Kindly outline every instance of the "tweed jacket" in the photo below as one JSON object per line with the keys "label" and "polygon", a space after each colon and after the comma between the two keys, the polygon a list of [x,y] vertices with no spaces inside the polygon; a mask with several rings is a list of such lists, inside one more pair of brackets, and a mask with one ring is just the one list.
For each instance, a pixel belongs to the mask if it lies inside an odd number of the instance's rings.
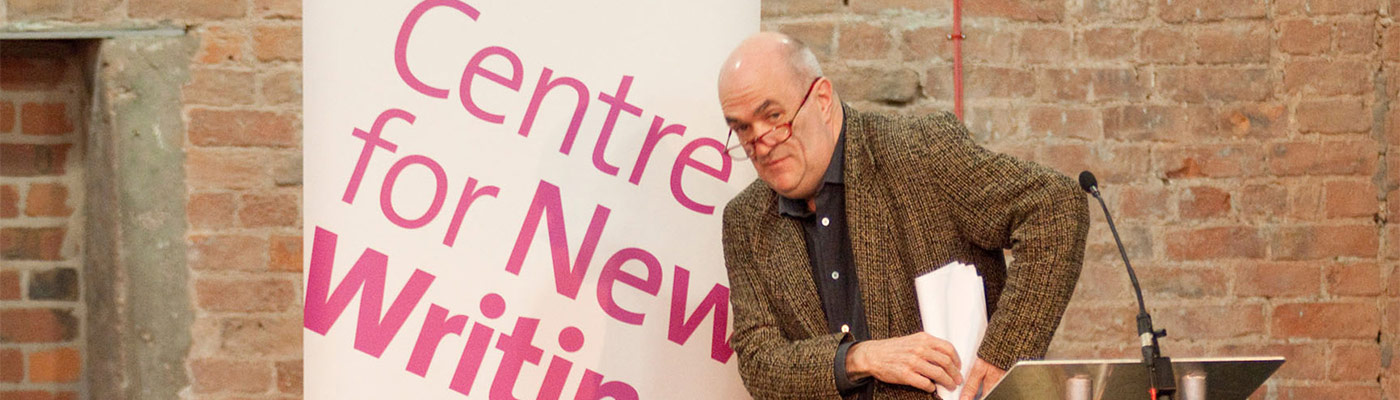
{"label": "tweed jacket", "polygon": [[[846,129],[845,177],[848,230],[863,303],[872,339],[885,339],[922,331],[913,284],[914,277],[955,260],[974,265],[984,278],[990,322],[977,356],[1005,370],[1018,359],[1043,358],[1073,291],[1080,271],[1088,226],[1087,198],[1072,179],[1042,166],[989,151],[973,143],[962,123],[949,113],[918,117],[862,113],[844,105]],[[833,362],[838,345],[849,334],[829,333],[814,282],[800,222],[778,215],[776,193],[758,179],[728,203],[723,216],[723,242],[735,319],[730,341],[739,358],[739,368],[748,391],[756,398],[840,398],[833,377]],[[913,387],[875,382],[875,399],[928,399],[936,396]],[[1008,266],[1003,257],[1002,249],[1010,249],[1014,260]]]}

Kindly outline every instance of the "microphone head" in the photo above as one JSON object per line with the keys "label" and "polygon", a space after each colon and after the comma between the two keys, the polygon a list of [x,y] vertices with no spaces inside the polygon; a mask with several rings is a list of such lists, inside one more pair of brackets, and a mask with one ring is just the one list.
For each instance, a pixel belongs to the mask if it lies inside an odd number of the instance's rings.
{"label": "microphone head", "polygon": [[1078,177],[1079,183],[1083,190],[1091,194],[1096,194],[1097,184],[1095,176],[1087,170],[1080,173]]}

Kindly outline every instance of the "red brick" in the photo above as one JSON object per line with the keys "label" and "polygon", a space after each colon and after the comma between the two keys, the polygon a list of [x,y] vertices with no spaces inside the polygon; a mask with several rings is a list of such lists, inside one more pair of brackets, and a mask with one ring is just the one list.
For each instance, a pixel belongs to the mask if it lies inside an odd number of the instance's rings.
{"label": "red brick", "polygon": [[191,227],[197,229],[212,229],[225,228],[233,226],[236,209],[237,205],[233,193],[215,193],[199,192],[190,195],[186,206],[187,217]]}
{"label": "red brick", "polygon": [[762,17],[792,16],[799,15],[824,13],[838,10],[842,8],[843,3],[839,2],[829,1],[791,0],[771,0],[761,2]]}
{"label": "red brick", "polygon": [[1151,2],[1136,0],[1089,0],[1083,2],[1081,11],[1083,20],[1109,20],[1132,21],[1139,20],[1145,17]]}
{"label": "red brick", "polygon": [[131,17],[143,19],[157,19],[162,18],[207,20],[240,17],[246,15],[246,2],[240,1],[208,0],[128,0],[128,9]]}
{"label": "red brick", "polygon": [[1228,305],[1184,305],[1153,310],[1154,325],[1158,327],[1169,327],[1173,336],[1186,337],[1197,339],[1224,339],[1263,334],[1266,326],[1265,308],[1264,304],[1232,304]]}
{"label": "red brick", "polygon": [[1392,25],[1387,27],[1383,32],[1383,38],[1381,42],[1381,58],[1388,60],[1400,60],[1400,25]]}
{"label": "red brick", "polygon": [[79,294],[79,283],[76,269],[70,268],[53,268],[45,270],[36,270],[29,273],[28,294],[29,300],[58,300],[77,301]]}
{"label": "red brick", "polygon": [[74,340],[77,334],[79,322],[70,310],[62,309],[35,309],[0,309],[0,343],[40,343],[63,342]]}
{"label": "red brick", "polygon": [[1374,257],[1378,254],[1379,229],[1370,225],[1348,225],[1346,226],[1306,226],[1280,227],[1275,230],[1270,241],[1271,252],[1274,258],[1284,260],[1310,260],[1327,259],[1335,257]]}
{"label": "red brick", "polygon": [[188,149],[186,156],[186,180],[193,189],[247,189],[271,184],[269,177],[273,154],[267,152],[237,149]]}
{"label": "red brick", "polygon": [[[1000,25],[984,22],[971,22],[965,21],[964,32],[965,38],[963,48],[964,52],[963,56],[966,62],[972,63],[979,62],[999,64],[1007,64],[1016,62],[1015,47],[1011,43],[1017,43],[1018,37],[1015,31],[1007,29],[996,29]],[[978,32],[970,34],[968,32]],[[951,61],[951,53],[949,57]]]}
{"label": "red brick", "polygon": [[1266,25],[1262,24],[1233,25],[1217,28],[1211,28],[1200,31],[1196,34],[1195,42],[1200,51],[1195,60],[1201,63],[1263,63],[1268,62],[1270,55],[1270,30]]}
{"label": "red brick", "polygon": [[1271,172],[1278,175],[1369,175],[1375,172],[1377,153],[1372,143],[1364,141],[1334,141],[1318,143],[1305,142],[1283,143],[1274,145],[1270,151],[1269,164]]}
{"label": "red brick", "polygon": [[1366,54],[1375,51],[1377,47],[1375,32],[1375,23],[1372,16],[1365,18],[1341,21],[1337,25],[1336,47],[1339,52],[1346,54]]}
{"label": "red brick", "polygon": [[898,50],[903,55],[905,60],[926,60],[930,59],[945,60],[951,59],[951,44],[947,37],[949,33],[948,29],[944,27],[925,27],[902,31],[900,35],[904,46]]}
{"label": "red brick", "polygon": [[832,76],[835,87],[838,87],[843,99],[858,100],[897,104],[910,102],[917,96],[919,87],[919,77],[914,71],[905,69],[890,70],[876,67],[855,67]]}
{"label": "red brick", "polygon": [[1219,146],[1195,146],[1171,148],[1153,154],[1153,171],[1159,171],[1168,179],[1187,179],[1205,177],[1230,177],[1253,176],[1260,174],[1263,169],[1264,157],[1255,146],[1217,145]]}
{"label": "red brick", "polygon": [[1274,217],[1286,215],[1288,208],[1288,192],[1286,188],[1267,184],[1263,185],[1248,185],[1243,188],[1238,204],[1241,214],[1248,216],[1263,217]]}
{"label": "red brick", "polygon": [[936,2],[921,0],[861,0],[863,1],[847,2],[853,11],[865,13],[882,13],[888,11],[902,10],[921,11],[933,9],[941,9],[945,6]]}
{"label": "red brick", "polygon": [[58,57],[27,56],[13,55],[4,50],[0,50],[0,80],[0,90],[9,91],[49,91],[58,88],[61,83],[65,82],[67,70],[67,63],[64,58]]}
{"label": "red brick", "polygon": [[1373,90],[1370,67],[1364,62],[1353,60],[1296,59],[1285,64],[1283,88],[1291,93],[1298,93],[1329,96],[1338,95],[1358,95],[1368,93]]}
{"label": "red brick", "polygon": [[1337,296],[1373,296],[1381,294],[1383,291],[1380,266],[1374,263],[1366,262],[1362,263],[1329,265],[1325,270],[1328,293]]}
{"label": "red brick", "polygon": [[1371,110],[1361,99],[1335,99],[1333,100],[1304,100],[1298,105],[1296,117],[1299,129],[1306,132],[1335,133],[1369,132],[1372,123]]}
{"label": "red brick", "polygon": [[240,225],[250,227],[294,227],[299,225],[298,201],[295,195],[289,194],[244,194],[240,199],[240,207],[238,213],[238,218]]}
{"label": "red brick", "polygon": [[0,391],[0,400],[77,400],[77,395],[73,392],[53,392],[38,390],[27,390],[7,391]]}
{"label": "red brick", "polygon": [[1065,2],[1050,0],[984,0],[964,3],[964,15],[970,17],[993,17],[1021,21],[1060,21],[1065,15]]}
{"label": "red brick", "polygon": [[1241,297],[1258,297],[1281,298],[1315,296],[1322,292],[1320,268],[1308,263],[1248,262],[1235,268],[1234,295]]}
{"label": "red brick", "polygon": [[1086,341],[1107,341],[1111,338],[1134,337],[1135,316],[1137,312],[1135,305],[1130,305],[1130,300],[1121,305],[1101,306],[1089,306],[1078,304],[1071,304],[1064,314],[1063,325],[1057,333],[1063,337]]}
{"label": "red brick", "polygon": [[74,10],[75,19],[81,21],[109,21],[124,18],[125,14],[125,8],[119,8],[127,3],[123,0],[88,0],[75,3]]}
{"label": "red brick", "polygon": [[1191,22],[1214,21],[1225,19],[1263,18],[1267,16],[1267,5],[1264,1],[1252,0],[1230,0],[1226,1],[1216,0],[1158,0],[1159,17],[1168,22]]}
{"label": "red brick", "polygon": [[302,14],[302,2],[295,0],[253,0],[253,14],[263,18],[280,19],[300,19]]}
{"label": "red brick", "polygon": [[278,104],[294,106],[300,106],[302,97],[302,78],[300,70],[274,72],[261,78],[261,91],[264,101],[270,104]]}
{"label": "red brick", "polygon": [[35,383],[68,383],[77,382],[81,376],[81,356],[78,350],[73,348],[59,348],[55,349],[35,352],[29,354],[29,381]]}
{"label": "red brick", "polygon": [[202,146],[250,146],[291,147],[298,144],[295,116],[286,114],[264,111],[195,109],[190,111],[189,137],[192,143]]}
{"label": "red brick", "polygon": [[0,144],[0,176],[15,177],[20,177],[54,175],[61,175],[65,174],[68,151],[72,145],[68,144],[41,145],[33,144]]}
{"label": "red brick", "polygon": [[1101,27],[1080,32],[1081,39],[1078,43],[1081,49],[1080,54],[1089,59],[1104,60],[1118,60],[1132,56],[1137,42],[1134,39],[1135,31],[1127,28],[1107,27]]}
{"label": "red brick", "polygon": [[1171,67],[1158,69],[1158,80],[1159,90],[1168,94],[1168,98],[1173,100],[1192,103],[1203,103],[1211,101],[1263,101],[1269,98],[1273,84],[1268,70],[1263,68],[1207,67]]}
{"label": "red brick", "polygon": [[301,57],[302,32],[300,25],[262,25],[254,28],[253,35],[253,53],[259,61],[299,61]]}
{"label": "red brick", "polygon": [[62,260],[64,256],[62,250],[66,229],[61,227],[35,228],[26,228],[15,227],[0,229],[0,259],[17,260],[40,260],[51,261]]}
{"label": "red brick", "polygon": [[1250,103],[1241,105],[1223,107],[1217,114],[1216,130],[1220,136],[1235,138],[1243,137],[1258,138],[1271,138],[1284,136],[1287,132],[1288,116],[1287,108],[1282,104],[1260,103]]}
{"label": "red brick", "polygon": [[1345,14],[1366,14],[1378,12],[1379,2],[1372,0],[1284,0],[1277,3],[1276,9],[1279,14],[1287,14],[1328,15]]}
{"label": "red brick", "polygon": [[1313,221],[1321,220],[1326,211],[1321,208],[1325,205],[1322,187],[1319,185],[1298,185],[1291,188],[1290,197],[1290,207],[1288,215],[1290,218],[1302,220]]}
{"label": "red brick", "polygon": [[1175,141],[1203,134],[1207,129],[1209,118],[1209,110],[1201,107],[1141,105],[1112,107],[1104,110],[1103,123],[1104,134],[1107,138],[1129,141]]}
{"label": "red brick", "polygon": [[1245,258],[1254,259],[1263,258],[1265,247],[1263,236],[1255,227],[1217,227],[1186,230],[1168,231],[1166,235],[1166,254],[1169,260],[1200,260]]}
{"label": "red brick", "polygon": [[1333,181],[1325,184],[1324,189],[1325,203],[1324,207],[1328,218],[1340,218],[1371,217],[1377,214],[1379,208],[1378,191],[1370,182],[1350,181]]}
{"label": "red brick", "polygon": [[301,272],[303,263],[303,238],[300,236],[295,236],[273,235],[269,241],[269,251],[270,257],[269,268],[274,271]]}
{"label": "red brick", "polygon": [[1330,48],[1330,34],[1332,29],[1330,25],[1310,20],[1283,21],[1279,25],[1280,34],[1277,44],[1279,49],[1287,53],[1303,55],[1309,55],[1322,54]]}
{"label": "red brick", "polygon": [[21,296],[20,273],[17,271],[0,271],[0,300],[19,300]]}
{"label": "red brick", "polygon": [[1115,197],[1119,200],[1116,207],[1110,204],[1117,218],[1126,221],[1137,219],[1152,219],[1165,217],[1169,211],[1167,204],[1169,193],[1161,187],[1144,187],[1133,185],[1122,186]]}
{"label": "red brick", "polygon": [[197,279],[194,285],[197,304],[201,309],[209,311],[235,311],[239,312],[282,311],[295,304],[296,300],[295,285],[290,281],[279,279]]}
{"label": "red brick", "polygon": [[59,0],[8,0],[7,11],[6,16],[11,20],[34,20],[57,19],[67,19],[72,17],[72,2]]}
{"label": "red brick", "polygon": [[841,59],[852,60],[867,60],[884,58],[889,52],[891,48],[890,34],[885,27],[875,24],[852,23],[841,25],[838,46],[838,55]]}
{"label": "red brick", "polygon": [[1102,138],[1103,134],[1102,119],[1094,109],[1068,109],[1061,107],[1032,107],[1029,112],[1029,128],[1031,133],[1038,136],[1047,136],[1096,140]]}
{"label": "red brick", "polygon": [[1381,349],[1377,343],[1369,343],[1367,344],[1346,344],[1334,345],[1331,350],[1328,371],[1328,377],[1333,380],[1362,380],[1374,382],[1378,379],[1381,371]]}
{"label": "red brick", "polygon": [[1282,304],[1275,306],[1272,315],[1271,333],[1273,337],[1286,338],[1353,339],[1374,339],[1379,331],[1379,312],[1372,302],[1319,302],[1313,303]]}
{"label": "red brick", "polygon": [[273,356],[300,357],[302,353],[302,320],[299,316],[294,318],[232,318],[224,320],[221,325],[220,336],[222,340],[219,349],[221,353],[243,357],[251,355],[260,356]]}
{"label": "red brick", "polygon": [[19,192],[14,186],[8,185],[0,185],[0,218],[15,218],[19,216]]}
{"label": "red brick", "polygon": [[1178,207],[1181,217],[1188,219],[1205,219],[1222,217],[1228,214],[1231,208],[1231,197],[1229,193],[1218,188],[1202,186],[1188,188],[1183,195]]}
{"label": "red brick", "polygon": [[1322,379],[1324,375],[1323,367],[1327,362],[1325,345],[1317,343],[1285,341],[1273,343],[1256,343],[1226,344],[1220,348],[1218,354],[1222,356],[1230,355],[1235,356],[1255,357],[1263,355],[1286,357],[1286,361],[1271,378],[1284,379]]}
{"label": "red brick", "polygon": [[66,217],[71,215],[74,209],[68,205],[68,191],[65,185],[57,183],[34,183],[29,186],[25,204],[25,215],[33,217]]}
{"label": "red brick", "polygon": [[11,348],[0,348],[0,383],[17,383],[22,381],[24,377],[24,363],[23,354],[20,350]]}
{"label": "red brick", "polygon": [[196,61],[205,64],[212,64],[243,61],[245,55],[244,48],[248,40],[248,35],[246,31],[237,27],[210,26],[201,30],[199,34],[200,45],[195,57]]}
{"label": "red brick", "polygon": [[303,364],[302,360],[291,360],[287,361],[279,361],[276,363],[277,379],[277,387],[279,392],[299,395],[303,393]]}
{"label": "red brick", "polygon": [[267,241],[261,237],[242,235],[214,235],[210,236],[199,235],[191,237],[191,244],[188,254],[191,267],[200,270],[214,270],[225,271],[234,270],[257,271],[265,270],[268,264]]}
{"label": "red brick", "polygon": [[0,101],[0,133],[8,133],[13,132],[16,124],[16,116],[14,103],[10,101]]}
{"label": "red brick", "polygon": [[[1385,235],[1387,239],[1387,258],[1392,259],[1400,259],[1400,226],[1387,224]],[[1388,285],[1391,295],[1400,295],[1400,273],[1391,273],[1392,284]]]}
{"label": "red brick", "polygon": [[1050,28],[1034,28],[1022,30],[1018,48],[1022,62],[1035,64],[1042,63],[1060,63],[1073,57],[1071,46],[1073,37],[1071,32],[1066,30]]}
{"label": "red brick", "polygon": [[1138,100],[1143,98],[1147,92],[1145,78],[1134,69],[1109,68],[1105,69],[1085,68],[1074,68],[1070,69],[1045,69],[1037,76],[1040,95],[1047,100],[1086,101],[1090,102],[1110,100]]}
{"label": "red brick", "polygon": [[216,359],[195,359],[189,363],[193,390],[197,393],[231,392],[248,393],[261,393],[267,391],[272,385],[274,377],[274,372],[268,361],[247,361]]}
{"label": "red brick", "polygon": [[1150,264],[1138,266],[1140,284],[1146,297],[1154,299],[1167,299],[1172,298],[1195,299],[1226,296],[1228,279],[1224,271],[1218,268],[1197,268],[1163,267]]}
{"label": "red brick", "polygon": [[[807,45],[820,60],[828,60],[836,53],[836,28],[833,23],[824,21],[801,21],[799,22],[786,22],[777,25],[775,31],[783,33],[797,39]],[[820,3],[818,2],[807,2],[803,3]],[[764,7],[769,6],[766,1]]]}
{"label": "red brick", "polygon": [[[253,72],[221,68],[204,68],[196,67],[190,71],[190,79],[188,83],[183,89],[184,99],[187,104],[212,105],[244,105],[253,103],[255,87]],[[209,110],[195,110],[199,112],[206,112]]]}
{"label": "red brick", "polygon": [[1140,60],[1146,62],[1180,64],[1195,58],[1195,51],[1190,35],[1182,31],[1169,28],[1147,30],[1140,35]]}
{"label": "red brick", "polygon": [[73,122],[67,112],[67,103],[24,103],[20,111],[21,132],[30,135],[61,135],[69,133],[74,130]]}

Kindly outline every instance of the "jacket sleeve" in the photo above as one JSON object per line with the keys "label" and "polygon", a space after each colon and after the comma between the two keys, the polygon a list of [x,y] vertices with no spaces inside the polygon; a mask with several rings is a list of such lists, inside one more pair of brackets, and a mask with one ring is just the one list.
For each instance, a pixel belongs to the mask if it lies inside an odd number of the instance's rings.
{"label": "jacket sleeve", "polygon": [[922,161],[923,174],[931,174],[951,205],[951,210],[964,236],[983,249],[1010,249],[1014,260],[1007,266],[1006,281],[978,353],[979,357],[1005,370],[1019,359],[1043,357],[1074,290],[1082,264],[1089,221],[1086,196],[1070,178],[1043,166],[990,151],[975,144],[962,123],[948,112],[920,119],[919,127],[924,144],[915,144],[915,159]]}
{"label": "jacket sleeve", "polygon": [[824,335],[801,340],[788,340],[778,326],[769,299],[772,294],[758,272],[762,266],[754,265],[751,242],[735,224],[736,214],[727,206],[724,219],[723,241],[730,286],[730,298],[734,313],[734,329],[730,337],[731,345],[738,355],[739,369],[745,385],[751,395],[756,399],[840,399],[833,375],[834,358],[843,334]]}

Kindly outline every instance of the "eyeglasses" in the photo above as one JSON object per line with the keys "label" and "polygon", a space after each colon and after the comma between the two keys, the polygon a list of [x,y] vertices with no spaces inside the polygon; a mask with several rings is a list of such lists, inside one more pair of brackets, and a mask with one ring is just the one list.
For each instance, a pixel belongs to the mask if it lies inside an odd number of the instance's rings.
{"label": "eyeglasses", "polygon": [[809,86],[799,105],[792,114],[792,118],[788,122],[778,125],[767,131],[756,136],[752,139],[734,144],[729,144],[735,137],[735,130],[731,127],[726,143],[726,151],[732,159],[741,161],[750,158],[754,152],[756,144],[760,142],[771,148],[784,143],[792,137],[792,125],[795,119],[814,89],[816,84],[823,78],[818,76]]}

